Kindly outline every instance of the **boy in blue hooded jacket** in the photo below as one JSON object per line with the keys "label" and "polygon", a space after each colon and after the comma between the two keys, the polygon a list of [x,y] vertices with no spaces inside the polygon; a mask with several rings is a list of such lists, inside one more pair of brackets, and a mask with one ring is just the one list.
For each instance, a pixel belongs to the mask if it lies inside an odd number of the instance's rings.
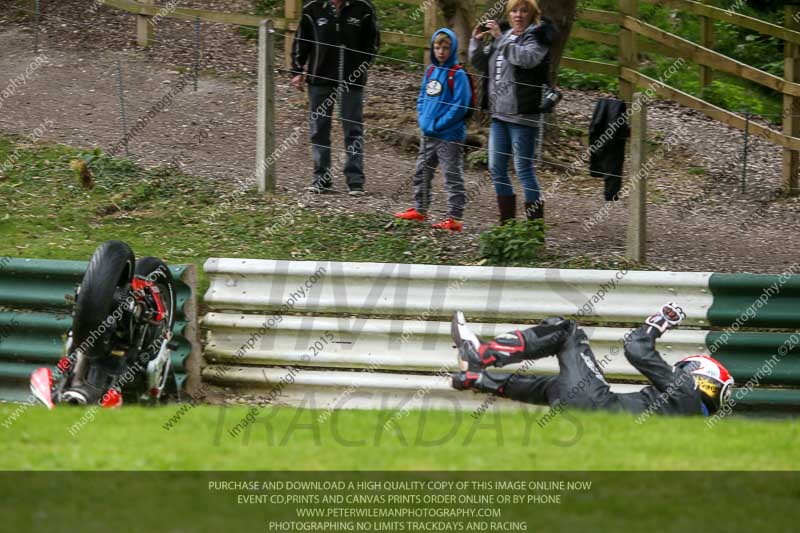
{"label": "boy in blue hooded jacket", "polygon": [[422,134],[414,178],[415,207],[394,215],[401,219],[422,221],[426,219],[431,200],[431,183],[438,164],[441,164],[448,193],[448,204],[449,216],[445,221],[433,224],[434,228],[461,232],[463,212],[466,198],[463,175],[463,144],[466,138],[466,117],[472,102],[472,87],[468,76],[457,60],[458,42],[455,34],[446,27],[434,33],[432,38],[431,65],[426,70],[417,102],[418,122]]}

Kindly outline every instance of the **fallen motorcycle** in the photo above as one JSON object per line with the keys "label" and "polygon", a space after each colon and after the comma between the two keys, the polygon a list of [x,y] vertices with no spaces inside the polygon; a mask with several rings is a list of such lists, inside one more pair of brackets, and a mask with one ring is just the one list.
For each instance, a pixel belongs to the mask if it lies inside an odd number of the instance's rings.
{"label": "fallen motorcycle", "polygon": [[176,299],[174,282],[168,266],[158,258],[148,257],[136,261],[132,250],[126,243],[112,240],[105,242],[96,249],[82,280],[76,291],[72,326],[66,338],[65,353],[54,370],[46,367],[35,370],[30,379],[31,392],[52,410],[56,404],[98,405],[104,407],[118,407],[130,399],[149,404],[157,403],[164,397],[171,368],[171,352],[178,348],[171,336],[175,321]]}

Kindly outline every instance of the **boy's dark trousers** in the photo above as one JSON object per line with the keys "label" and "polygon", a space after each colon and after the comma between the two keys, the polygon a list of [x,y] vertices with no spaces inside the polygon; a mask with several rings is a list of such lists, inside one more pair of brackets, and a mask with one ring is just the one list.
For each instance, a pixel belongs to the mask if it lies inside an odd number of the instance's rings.
{"label": "boy's dark trousers", "polygon": [[335,86],[309,85],[310,118],[309,116],[314,167],[314,183],[323,187],[330,187],[332,183],[331,162],[331,135],[332,119],[336,100],[340,100],[340,111],[345,143],[346,157],[344,173],[348,187],[363,187],[365,181],[363,157],[364,152],[363,127],[363,88],[344,85],[339,89]]}
{"label": "boy's dark trousers", "polygon": [[422,135],[420,145],[413,182],[414,188],[416,209],[421,212],[427,212],[430,206],[431,198],[432,181],[438,165],[440,164],[443,172],[448,193],[448,200],[449,216],[458,220],[462,219],[466,199],[463,175],[463,158],[464,152],[462,143],[442,140]]}

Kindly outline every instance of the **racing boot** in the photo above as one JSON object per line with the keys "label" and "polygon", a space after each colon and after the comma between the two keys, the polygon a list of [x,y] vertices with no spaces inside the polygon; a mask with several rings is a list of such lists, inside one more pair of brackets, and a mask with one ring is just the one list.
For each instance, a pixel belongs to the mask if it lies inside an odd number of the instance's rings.
{"label": "racing boot", "polygon": [[467,326],[463,313],[459,311],[454,314],[451,324],[451,336],[459,351],[460,370],[474,374],[489,366],[504,366],[521,362],[525,360],[535,359],[555,355],[564,339],[571,322],[556,317],[547,319],[539,325],[522,331],[518,330],[501,335],[489,342],[482,340]]}
{"label": "racing boot", "polygon": [[472,390],[502,395],[508,382],[514,374],[510,373],[494,372],[487,370],[477,372],[465,371],[451,373],[451,383],[453,388],[459,390]]}

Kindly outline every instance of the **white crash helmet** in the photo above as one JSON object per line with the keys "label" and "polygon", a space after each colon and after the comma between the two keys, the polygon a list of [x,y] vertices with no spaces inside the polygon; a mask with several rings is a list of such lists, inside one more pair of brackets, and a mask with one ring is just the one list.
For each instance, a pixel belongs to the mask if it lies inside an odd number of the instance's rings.
{"label": "white crash helmet", "polygon": [[702,392],[704,402],[712,414],[717,411],[730,400],[734,383],[734,379],[725,367],[718,361],[712,357],[701,355],[693,355],[680,360],[675,366],[689,372],[693,377],[698,389]]}

